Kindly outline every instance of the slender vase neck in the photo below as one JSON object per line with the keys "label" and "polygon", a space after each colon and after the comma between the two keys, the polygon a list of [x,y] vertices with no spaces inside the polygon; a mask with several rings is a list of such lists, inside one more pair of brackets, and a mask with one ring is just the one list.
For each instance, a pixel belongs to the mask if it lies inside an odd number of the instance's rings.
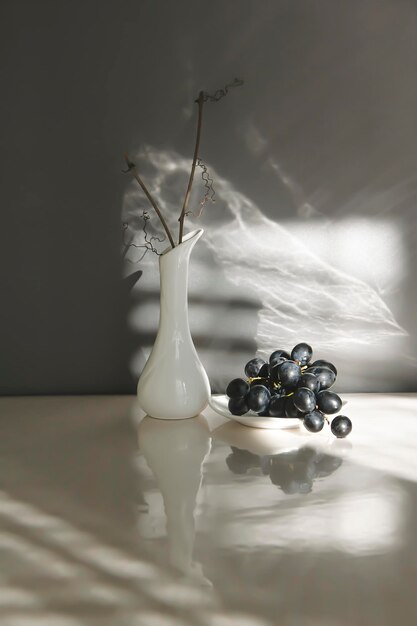
{"label": "slender vase neck", "polygon": [[160,268],[160,289],[161,297],[160,320],[160,326],[170,327],[173,331],[179,328],[188,328],[188,271],[190,255],[195,244],[204,232],[200,229],[189,234],[185,237],[182,243],[162,255],[159,260]]}

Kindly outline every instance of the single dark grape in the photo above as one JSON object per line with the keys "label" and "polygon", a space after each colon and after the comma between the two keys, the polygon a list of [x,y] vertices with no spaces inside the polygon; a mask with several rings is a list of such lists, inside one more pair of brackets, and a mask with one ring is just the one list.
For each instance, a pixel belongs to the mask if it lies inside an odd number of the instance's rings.
{"label": "single dark grape", "polygon": [[328,414],[333,414],[338,412],[342,406],[342,401],[340,397],[336,393],[332,391],[325,390],[321,391],[317,395],[317,401],[318,407],[323,413]]}
{"label": "single dark grape", "polygon": [[335,366],[330,362],[326,360],[320,359],[319,359],[310,364],[310,367],[321,366],[327,367],[332,370],[335,374],[337,377],[337,370]]}
{"label": "single dark grape", "polygon": [[283,386],[290,388],[296,387],[301,376],[301,370],[299,365],[293,361],[286,361],[280,365],[278,371],[278,376],[279,380]]}
{"label": "single dark grape", "polygon": [[303,413],[309,413],[315,409],[316,405],[316,397],[313,391],[307,388],[303,387],[299,387],[295,392],[293,397],[293,401],[294,405],[297,409]]}
{"label": "single dark grape", "polygon": [[285,409],[286,405],[286,398],[276,395],[271,398],[269,406],[269,415],[272,417],[286,417]]}
{"label": "single dark grape", "polygon": [[321,431],[324,425],[325,418],[322,412],[316,409],[316,410],[306,414],[304,417],[303,423],[307,430],[314,433]]}
{"label": "single dark grape", "polygon": [[310,345],[306,343],[301,343],[296,345],[293,349],[291,353],[291,359],[296,362],[303,366],[309,363],[312,357],[313,351]]}
{"label": "single dark grape", "polygon": [[228,405],[229,411],[234,415],[242,415],[248,412],[249,410],[247,399],[247,396],[243,398],[230,398]]}
{"label": "single dark grape", "polygon": [[312,373],[318,378],[320,385],[320,390],[326,389],[332,386],[336,380],[336,376],[334,372],[330,368],[323,366],[316,366],[308,369],[308,373]]}
{"label": "single dark grape", "polygon": [[270,356],[269,361],[271,365],[275,363],[281,359],[287,360],[291,358],[290,357],[289,353],[283,350],[275,350]]}
{"label": "single dark grape", "polygon": [[267,408],[265,410],[258,412],[258,416],[263,417],[270,417],[269,407],[267,405]]}
{"label": "single dark grape", "polygon": [[268,378],[269,376],[270,368],[268,363],[265,363],[260,369],[258,375],[259,377],[264,378]]}
{"label": "single dark grape", "polygon": [[287,361],[287,359],[286,359],[282,357],[276,359],[270,363],[270,370],[275,367],[278,366]]}
{"label": "single dark grape", "polygon": [[248,405],[251,410],[258,413],[266,410],[268,406],[270,401],[271,395],[267,387],[263,385],[256,385],[251,388],[247,398]]}
{"label": "single dark grape", "polygon": [[305,372],[300,378],[298,383],[298,387],[305,387],[316,393],[320,390],[320,383],[317,377],[313,374],[309,372]]}
{"label": "single dark grape", "polygon": [[293,396],[291,396],[286,398],[285,407],[285,414],[287,418],[289,418],[296,419],[294,418],[302,419],[304,418],[304,414],[299,411],[295,406],[293,400]]}
{"label": "single dark grape", "polygon": [[244,380],[240,378],[236,378],[229,383],[226,390],[226,394],[231,398],[242,398],[248,393],[249,389],[249,384]]}
{"label": "single dark grape", "polygon": [[278,374],[279,368],[282,363],[280,362],[279,362],[271,365],[270,366],[270,377],[271,381],[275,382],[279,382],[279,378]]}
{"label": "single dark grape", "polygon": [[331,430],[334,435],[338,438],[343,438],[347,436],[351,432],[352,428],[352,422],[347,416],[339,415],[332,420],[331,425]]}
{"label": "single dark grape", "polygon": [[275,383],[279,383],[280,381],[279,372],[279,368],[285,363],[292,363],[292,361],[288,361],[285,359],[281,359],[283,360],[278,361],[272,365],[269,366],[269,378]]}
{"label": "single dark grape", "polygon": [[265,363],[264,359],[258,358],[254,358],[249,361],[246,365],[244,370],[246,375],[249,378],[257,377],[261,368]]}

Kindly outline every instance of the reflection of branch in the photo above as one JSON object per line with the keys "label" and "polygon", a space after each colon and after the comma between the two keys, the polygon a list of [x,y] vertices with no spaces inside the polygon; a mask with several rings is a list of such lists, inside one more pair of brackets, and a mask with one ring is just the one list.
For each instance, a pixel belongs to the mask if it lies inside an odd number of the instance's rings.
{"label": "reflection of branch", "polygon": [[204,101],[204,92],[200,91],[197,101],[198,107],[198,116],[196,136],[195,146],[191,170],[188,184],[181,213],[179,219],[179,243],[182,242],[183,235],[184,221],[190,196],[198,154],[201,133],[203,105]]}
{"label": "reflection of branch", "polygon": [[176,247],[170,231],[166,222],[156,202],[151,195],[138,173],[136,166],[136,164],[129,160],[128,156],[129,155],[125,154],[125,160],[127,164],[128,169],[123,171],[126,173],[131,171],[133,176],[134,177],[144,192],[157,214],[162,224],[170,242],[172,247],[172,248]]}
{"label": "reflection of branch", "polygon": [[131,247],[137,248],[137,249],[141,248],[145,249],[141,257],[135,261],[133,261],[128,258],[126,259],[129,263],[134,264],[138,263],[144,258],[149,248],[145,245],[138,245],[131,242],[126,244],[125,238],[125,234],[129,226],[127,222],[122,224],[123,232],[122,239],[124,247],[122,254],[122,258],[125,259],[127,253]]}

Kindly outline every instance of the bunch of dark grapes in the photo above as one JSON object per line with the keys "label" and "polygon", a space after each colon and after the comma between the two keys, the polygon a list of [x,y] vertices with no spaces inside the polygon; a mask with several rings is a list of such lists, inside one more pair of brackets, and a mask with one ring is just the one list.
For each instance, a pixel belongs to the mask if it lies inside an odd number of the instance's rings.
{"label": "bunch of dark grapes", "polygon": [[[251,410],[261,416],[288,418],[300,418],[309,432],[318,432],[323,429],[325,421],[329,422],[327,416],[338,413],[342,405],[342,399],[334,392],[329,390],[337,379],[337,369],[331,362],[324,360],[312,361],[312,347],[305,343],[298,343],[289,354],[284,350],[276,350],[270,355],[269,363],[259,358],[251,359],[245,366],[246,379],[236,378],[229,383],[226,392],[229,397],[228,409],[234,415],[242,415]],[[338,438],[345,438],[352,430],[352,422],[347,416],[339,415],[332,419],[331,431]]]}

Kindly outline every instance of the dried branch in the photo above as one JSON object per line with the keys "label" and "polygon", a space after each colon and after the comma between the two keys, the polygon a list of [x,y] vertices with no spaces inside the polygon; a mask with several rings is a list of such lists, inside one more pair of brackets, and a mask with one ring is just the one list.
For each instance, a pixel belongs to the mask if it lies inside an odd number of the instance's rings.
{"label": "dried branch", "polygon": [[218,90],[212,95],[202,91],[200,91],[198,98],[195,102],[198,104],[198,116],[196,136],[195,146],[191,170],[188,184],[181,213],[179,219],[179,243],[182,243],[184,225],[184,221],[187,214],[187,209],[190,197],[198,155],[201,134],[202,118],[203,104],[207,101],[217,101],[227,95],[230,87],[237,87],[244,84],[243,80],[236,78],[223,88]]}
{"label": "dried branch", "polygon": [[[203,200],[200,203],[201,207],[198,215],[200,215],[206,203],[210,200],[214,202],[214,196],[213,181],[209,176],[207,168],[204,164],[198,157],[200,143],[202,123],[203,103],[209,101],[217,101],[227,95],[230,87],[237,87],[243,84],[242,80],[235,78],[232,82],[228,84],[223,88],[218,90],[213,94],[201,91],[196,101],[198,105],[198,114],[195,145],[190,175],[181,212],[178,219],[179,225],[179,233],[178,244],[182,243],[184,228],[184,223],[185,217],[192,212],[187,210],[189,202],[195,173],[195,169],[197,164],[203,169],[202,178],[204,182],[205,192]],[[125,159],[127,166],[127,170],[122,170],[126,173],[131,173],[145,194],[158,216],[172,247],[175,248],[174,239],[158,205],[150,193],[139,174],[135,163],[130,160],[127,154],[125,154]],[[152,243],[154,240],[162,241],[156,237],[147,238],[146,223],[149,218],[145,212],[143,216],[145,223],[144,227],[145,237],[145,247],[158,254]],[[129,244],[123,251],[123,256],[126,256],[127,251],[130,246],[139,247],[144,247],[133,244]]]}
{"label": "dried branch", "polygon": [[174,249],[175,245],[173,238],[166,222],[156,202],[151,195],[138,173],[137,169],[136,164],[129,160],[127,153],[125,155],[125,160],[127,164],[128,169],[124,171],[124,173],[131,172],[133,176],[136,180],[144,192],[146,196],[156,212],[159,218],[171,244]]}
{"label": "dried branch", "polygon": [[191,170],[188,184],[181,213],[179,219],[179,243],[182,242],[183,235],[184,221],[190,196],[195,170],[197,160],[201,134],[202,119],[202,115],[204,99],[204,92],[200,91],[198,99],[196,101],[198,105],[198,116],[196,136],[195,146]]}

